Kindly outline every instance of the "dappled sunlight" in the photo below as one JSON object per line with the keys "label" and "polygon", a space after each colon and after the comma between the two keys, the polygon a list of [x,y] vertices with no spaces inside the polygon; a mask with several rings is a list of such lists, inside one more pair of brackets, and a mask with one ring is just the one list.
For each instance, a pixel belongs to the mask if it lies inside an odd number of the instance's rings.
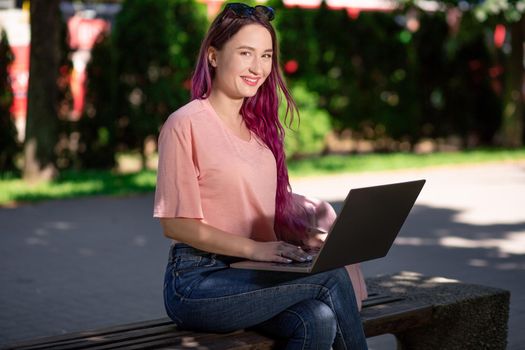
{"label": "dappled sunlight", "polygon": [[[501,270],[525,270],[525,262],[504,262],[500,263],[492,264],[495,268]],[[468,261],[468,265],[474,267],[484,268],[485,267],[489,267],[491,264],[490,262],[484,259],[471,259]]]}
{"label": "dappled sunlight", "polygon": [[24,241],[27,245],[34,246],[49,246],[48,239],[51,234],[59,232],[62,233],[67,233],[76,228],[76,225],[70,222],[62,221],[54,221],[50,222],[44,222],[40,226],[33,229],[33,235],[24,239]]}
{"label": "dappled sunlight", "polygon": [[132,241],[132,245],[139,247],[143,247],[147,244],[147,240],[148,241],[146,237],[142,235],[138,235],[134,237],[133,237]]}
{"label": "dappled sunlight", "polygon": [[79,248],[78,251],[79,254],[86,257],[90,257],[95,255],[95,251],[93,249],[85,248]]}
{"label": "dappled sunlight", "polygon": [[41,227],[38,227],[33,230],[33,234],[40,236],[47,236],[50,232],[57,231],[65,232],[77,228],[75,227],[77,226],[70,222],[62,221],[57,221],[53,222],[47,222],[43,223]]}
{"label": "dappled sunlight", "polygon": [[460,282],[459,280],[442,277],[433,277],[429,279],[430,284],[431,283],[455,283]]}
{"label": "dappled sunlight", "polygon": [[439,239],[439,244],[446,247],[465,248],[485,248],[489,249],[494,248],[503,253],[514,254],[525,254],[525,232],[520,232],[518,233],[514,233],[506,234],[504,239],[483,239],[477,240],[471,239],[467,239],[460,237],[444,237]]}
{"label": "dappled sunlight", "polygon": [[40,228],[38,228],[34,230],[34,234],[40,236],[46,236],[48,235],[48,231],[46,229]]}
{"label": "dappled sunlight", "polygon": [[419,246],[437,245],[445,247],[456,248],[472,248],[497,249],[500,253],[507,254],[525,254],[525,232],[518,232],[514,233],[505,234],[504,238],[498,239],[493,238],[481,239],[472,239],[454,236],[441,237],[435,238],[405,237],[398,237],[394,244],[398,245]]}
{"label": "dappled sunlight", "polygon": [[69,230],[75,227],[72,223],[63,221],[55,221],[57,222],[52,222],[44,224],[44,226],[48,228],[62,231]]}
{"label": "dappled sunlight", "polygon": [[[404,293],[413,288],[424,289],[429,288],[433,288],[438,285],[459,283],[459,280],[436,276],[435,277],[423,275],[422,273],[410,271],[400,271],[394,275],[393,274],[389,280],[382,281],[379,285],[383,288],[388,288],[390,292],[399,293]],[[374,285],[370,285],[370,289],[374,289]]]}
{"label": "dappled sunlight", "polygon": [[182,339],[181,346],[186,347],[198,347],[200,344],[196,341],[195,337],[187,336],[186,337],[182,337]]}
{"label": "dappled sunlight", "polygon": [[[462,206],[455,207],[458,213],[454,216],[454,220],[459,223],[483,225],[506,224],[522,222],[525,218],[525,214],[523,214],[523,199],[519,196],[505,199],[505,205],[497,205],[491,200],[477,202],[475,207],[469,207],[467,203],[461,203],[469,201],[467,199],[457,200],[456,203]],[[495,192],[494,188],[491,192]],[[490,197],[497,197],[495,195]]]}
{"label": "dappled sunlight", "polygon": [[420,246],[431,245],[435,245],[437,241],[437,239],[431,238],[409,237],[399,237],[395,240],[394,244],[399,245]]}
{"label": "dappled sunlight", "polygon": [[481,259],[470,259],[468,263],[469,266],[478,267],[485,267],[489,266],[489,262],[487,260]]}
{"label": "dappled sunlight", "polygon": [[34,246],[40,245],[41,246],[47,246],[48,244],[49,243],[45,240],[38,237],[28,237],[24,240],[27,245]]}

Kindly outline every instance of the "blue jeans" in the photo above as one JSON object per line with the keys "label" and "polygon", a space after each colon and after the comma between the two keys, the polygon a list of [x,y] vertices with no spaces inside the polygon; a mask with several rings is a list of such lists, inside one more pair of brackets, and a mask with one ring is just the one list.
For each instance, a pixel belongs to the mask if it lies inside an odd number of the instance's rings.
{"label": "blue jeans", "polygon": [[165,277],[164,290],[164,300],[167,313],[180,330],[188,330],[220,333],[243,329],[253,329],[282,341],[284,349],[351,349],[355,350],[368,349],[351,282],[345,267],[311,275],[295,273],[234,269],[228,266],[233,262],[243,259],[205,252],[182,243],[171,246]]}

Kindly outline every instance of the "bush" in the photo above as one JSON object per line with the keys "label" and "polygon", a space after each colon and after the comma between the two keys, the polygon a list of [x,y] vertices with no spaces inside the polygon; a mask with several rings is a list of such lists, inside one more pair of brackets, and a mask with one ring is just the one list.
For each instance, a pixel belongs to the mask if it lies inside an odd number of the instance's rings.
{"label": "bush", "polygon": [[[330,116],[326,111],[318,107],[318,95],[310,91],[302,84],[296,84],[291,88],[291,92],[296,102],[299,109],[300,118],[294,118],[290,129],[286,129],[285,144],[285,149],[286,153],[289,158],[296,158],[307,155],[319,154],[325,149],[325,136],[331,129]],[[284,116],[284,105],[281,105],[280,116]]]}
{"label": "bush", "polygon": [[131,148],[139,149],[143,157],[143,168],[146,162],[144,151],[145,141],[149,138],[157,138],[160,126],[171,112],[188,102],[191,73],[207,25],[205,5],[198,4],[193,0],[144,0],[140,1],[128,0],[123,3],[122,9],[115,20],[114,39],[118,54],[117,60],[118,78],[118,102],[119,124],[124,126],[121,141]]}
{"label": "bush", "polygon": [[[318,9],[285,8],[281,0],[271,0],[268,4],[276,9],[277,15],[275,20],[287,79],[291,85],[300,82],[319,95],[318,107],[327,111],[332,118],[333,125],[338,131],[346,129],[364,132],[368,127],[384,129],[386,136],[415,143],[419,138],[430,137],[434,138],[458,135],[465,139],[477,134],[478,143],[491,144],[501,120],[501,97],[497,93],[498,78],[491,77],[498,68],[501,54],[485,39],[492,34],[493,26],[477,22],[470,11],[463,13],[458,34],[453,34],[444,12],[426,13],[410,5],[390,13],[364,12],[352,20],[345,11],[329,9],[324,1]],[[406,27],[407,12],[415,13],[420,27],[412,32]],[[286,69],[286,62],[294,62],[294,70]]]}

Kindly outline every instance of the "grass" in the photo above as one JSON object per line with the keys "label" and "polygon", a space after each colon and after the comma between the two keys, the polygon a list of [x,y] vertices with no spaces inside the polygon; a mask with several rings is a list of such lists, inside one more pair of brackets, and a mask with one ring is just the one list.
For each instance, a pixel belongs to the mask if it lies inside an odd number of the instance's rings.
{"label": "grass", "polygon": [[504,161],[510,161],[525,160],[525,148],[516,150],[483,149],[458,152],[436,153],[424,154],[402,153],[347,155],[343,156],[333,155],[288,162],[289,174],[297,177],[323,175],[338,173],[353,172],[378,171],[421,168],[426,167],[450,165],[469,164]]}
{"label": "grass", "polygon": [[[6,174],[0,175],[0,205],[7,206],[25,202],[33,202],[42,200],[72,198],[95,195],[127,195],[154,191],[156,179],[156,172],[152,170],[139,171],[131,173],[118,173],[110,171],[96,171],[92,170],[83,172],[66,171],[62,173],[58,179],[48,183],[28,184],[13,175]],[[491,149],[450,153],[439,153],[420,155],[405,153],[386,154],[334,155],[304,159],[289,162],[289,168],[290,176],[295,177],[323,175],[341,173],[405,169],[447,165],[484,163],[484,162],[525,160],[525,149],[513,150],[495,150]]]}
{"label": "grass", "polygon": [[49,199],[57,199],[72,198],[95,195],[125,195],[149,192],[155,189],[156,175],[155,171],[149,170],[126,174],[121,174],[109,171],[97,170],[79,172],[69,171],[63,172],[58,179],[51,182],[44,182],[36,184],[27,184],[21,179],[10,176],[6,176],[0,179],[0,205],[6,206],[22,202],[31,202]]}

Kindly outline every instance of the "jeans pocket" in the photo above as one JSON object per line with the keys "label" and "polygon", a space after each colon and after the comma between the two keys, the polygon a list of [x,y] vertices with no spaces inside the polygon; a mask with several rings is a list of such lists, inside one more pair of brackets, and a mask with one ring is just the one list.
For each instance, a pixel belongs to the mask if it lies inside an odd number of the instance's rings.
{"label": "jeans pocket", "polygon": [[189,271],[195,270],[199,268],[215,266],[216,258],[215,254],[206,253],[204,254],[189,254],[179,255],[175,257],[174,264],[174,269],[179,275]]}
{"label": "jeans pocket", "polygon": [[194,253],[190,254],[183,254],[175,256],[173,266],[174,292],[181,298],[187,298],[195,286],[206,277],[206,272],[217,264],[216,254],[208,253],[197,254]]}

